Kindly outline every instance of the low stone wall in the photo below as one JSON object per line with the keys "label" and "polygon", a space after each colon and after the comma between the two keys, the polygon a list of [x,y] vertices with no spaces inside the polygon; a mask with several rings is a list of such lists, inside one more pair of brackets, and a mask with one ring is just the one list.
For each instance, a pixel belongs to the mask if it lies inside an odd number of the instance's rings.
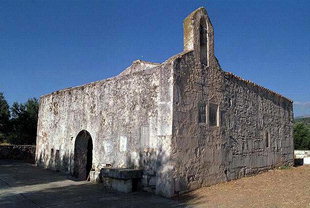
{"label": "low stone wall", "polygon": [[0,159],[7,159],[22,160],[26,162],[33,163],[35,163],[35,154],[36,146],[34,145],[2,145],[4,146],[0,146]]}

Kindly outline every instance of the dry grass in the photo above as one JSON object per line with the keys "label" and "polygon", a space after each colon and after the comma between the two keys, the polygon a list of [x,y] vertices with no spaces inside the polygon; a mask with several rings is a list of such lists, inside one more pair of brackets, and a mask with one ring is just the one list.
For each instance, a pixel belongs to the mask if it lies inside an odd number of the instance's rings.
{"label": "dry grass", "polygon": [[11,145],[10,143],[6,142],[0,142],[0,146],[4,146]]}
{"label": "dry grass", "polygon": [[186,198],[186,204],[193,205],[196,207],[219,208],[233,208],[231,207],[245,208],[310,208],[310,166],[302,166],[298,167],[272,170],[252,177],[247,177],[237,180],[208,187],[202,188],[184,195],[182,198]]}

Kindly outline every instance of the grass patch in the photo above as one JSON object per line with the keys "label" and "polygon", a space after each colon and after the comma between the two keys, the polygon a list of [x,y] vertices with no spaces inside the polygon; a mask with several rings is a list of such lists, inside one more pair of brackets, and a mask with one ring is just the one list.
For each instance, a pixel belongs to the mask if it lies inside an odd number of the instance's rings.
{"label": "grass patch", "polygon": [[292,167],[288,165],[284,165],[279,167],[280,170],[285,170],[293,168]]}
{"label": "grass patch", "polygon": [[5,141],[1,142],[0,141],[0,146],[2,146],[11,145],[11,144]]}

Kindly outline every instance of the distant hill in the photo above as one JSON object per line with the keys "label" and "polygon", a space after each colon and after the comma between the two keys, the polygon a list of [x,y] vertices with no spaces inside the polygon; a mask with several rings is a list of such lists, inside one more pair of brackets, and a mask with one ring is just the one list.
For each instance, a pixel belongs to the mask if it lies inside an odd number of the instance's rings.
{"label": "distant hill", "polygon": [[310,116],[308,117],[298,117],[294,119],[294,121],[295,123],[300,122],[304,123],[308,125],[310,125]]}

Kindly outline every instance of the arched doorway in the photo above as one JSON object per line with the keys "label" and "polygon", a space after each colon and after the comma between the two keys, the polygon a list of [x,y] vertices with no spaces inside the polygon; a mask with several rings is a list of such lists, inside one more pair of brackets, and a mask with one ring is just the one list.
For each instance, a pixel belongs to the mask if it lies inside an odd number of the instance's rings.
{"label": "arched doorway", "polygon": [[75,141],[74,154],[74,175],[77,179],[81,180],[85,180],[88,178],[90,171],[92,167],[92,154],[93,146],[92,139],[90,135],[86,130],[82,130],[77,136]]}

